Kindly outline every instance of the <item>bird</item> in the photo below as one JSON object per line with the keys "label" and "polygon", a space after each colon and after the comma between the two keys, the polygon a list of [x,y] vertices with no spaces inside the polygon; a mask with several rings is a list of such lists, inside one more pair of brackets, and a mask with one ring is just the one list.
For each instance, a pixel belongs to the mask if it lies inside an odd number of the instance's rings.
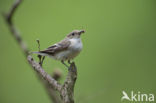
{"label": "bird", "polygon": [[123,97],[121,98],[122,102],[125,98],[126,99],[130,101],[130,99],[125,91],[122,91],[123,95]]}
{"label": "bird", "polygon": [[85,33],[85,31],[83,30],[73,30],[72,32],[67,35],[64,39],[57,43],[56,43],[53,45],[44,50],[39,51],[35,52],[30,52],[33,54],[37,54],[43,56],[47,56],[55,60],[61,61],[61,63],[65,65],[67,67],[69,68],[70,67],[66,64],[65,63],[65,61],[68,61],[69,64],[71,64],[71,60],[73,60],[81,51],[83,47],[83,45],[81,39],[81,34]]}

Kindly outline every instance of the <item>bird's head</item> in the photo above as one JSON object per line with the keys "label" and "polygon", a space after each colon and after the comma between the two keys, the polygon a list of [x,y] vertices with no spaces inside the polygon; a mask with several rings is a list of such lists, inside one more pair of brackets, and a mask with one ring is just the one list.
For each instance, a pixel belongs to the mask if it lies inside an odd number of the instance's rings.
{"label": "bird's head", "polygon": [[83,30],[75,30],[73,31],[67,35],[67,38],[71,39],[76,38],[80,38],[81,34],[86,32]]}

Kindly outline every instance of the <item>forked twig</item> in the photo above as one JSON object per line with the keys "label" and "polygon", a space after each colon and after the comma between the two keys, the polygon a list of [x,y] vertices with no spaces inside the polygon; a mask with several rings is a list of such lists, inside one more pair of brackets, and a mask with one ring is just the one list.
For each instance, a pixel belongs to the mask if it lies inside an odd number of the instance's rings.
{"label": "forked twig", "polygon": [[[45,56],[38,55],[39,60],[39,64],[42,66],[43,62],[45,58]],[[38,39],[36,40],[38,44],[38,51],[40,51],[40,40]]]}
{"label": "forked twig", "polygon": [[[24,54],[27,58],[28,61],[30,65],[36,72],[36,73],[42,82],[45,86],[47,91],[48,91],[49,95],[54,103],[74,103],[74,86],[76,81],[77,75],[77,70],[74,62],[72,63],[71,64],[68,70],[68,74],[65,81],[63,85],[62,85],[56,80],[61,77],[59,76],[53,75],[53,77],[47,73],[46,73],[42,67],[42,64],[45,57],[41,57],[39,61],[39,63],[35,61],[31,55],[29,55],[29,50],[25,43],[20,34],[17,30],[13,22],[12,21],[13,15],[14,17],[15,12],[21,3],[22,0],[16,0],[16,1],[12,6],[9,12],[4,16],[5,20],[8,25],[9,28],[11,32],[13,37],[14,37]],[[56,91],[60,94],[61,98],[61,100],[59,97],[56,93]],[[40,44],[38,40],[38,46],[40,52]]]}

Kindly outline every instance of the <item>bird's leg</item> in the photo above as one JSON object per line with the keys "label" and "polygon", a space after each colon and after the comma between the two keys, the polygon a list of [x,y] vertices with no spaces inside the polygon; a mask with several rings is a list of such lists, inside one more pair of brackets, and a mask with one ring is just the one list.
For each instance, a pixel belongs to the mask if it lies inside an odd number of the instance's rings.
{"label": "bird's leg", "polygon": [[42,65],[42,56],[40,55],[38,55],[39,60],[39,64]]}
{"label": "bird's leg", "polygon": [[42,56],[41,61],[41,67],[45,58],[45,56]]}
{"label": "bird's leg", "polygon": [[69,60],[68,59],[68,63],[71,64],[71,61]]}
{"label": "bird's leg", "polygon": [[70,67],[66,64],[65,64],[63,60],[62,59],[61,62],[63,64],[68,68]]}
{"label": "bird's leg", "polygon": [[45,56],[38,55],[39,60],[39,64],[42,66],[43,62],[45,58]]}

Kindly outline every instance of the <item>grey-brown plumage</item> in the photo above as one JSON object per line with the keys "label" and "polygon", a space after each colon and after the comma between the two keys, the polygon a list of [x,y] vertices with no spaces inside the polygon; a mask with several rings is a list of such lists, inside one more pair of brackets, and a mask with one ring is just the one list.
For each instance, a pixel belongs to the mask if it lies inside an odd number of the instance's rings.
{"label": "grey-brown plumage", "polygon": [[47,48],[46,50],[40,51],[40,53],[45,53],[53,56],[57,53],[65,50],[68,49],[68,48],[71,43],[68,39],[67,41],[68,38],[67,38],[63,40],[62,41]]}
{"label": "grey-brown plumage", "polygon": [[51,46],[44,50],[37,52],[31,52],[34,53],[44,56],[48,56],[56,60],[61,60],[64,65],[64,61],[68,60],[69,62],[72,58],[73,59],[79,54],[82,49],[82,45],[83,47],[81,40],[80,36],[81,36],[82,33],[84,33],[84,30],[74,30],[73,32],[69,33],[66,37],[66,38],[59,42]]}

